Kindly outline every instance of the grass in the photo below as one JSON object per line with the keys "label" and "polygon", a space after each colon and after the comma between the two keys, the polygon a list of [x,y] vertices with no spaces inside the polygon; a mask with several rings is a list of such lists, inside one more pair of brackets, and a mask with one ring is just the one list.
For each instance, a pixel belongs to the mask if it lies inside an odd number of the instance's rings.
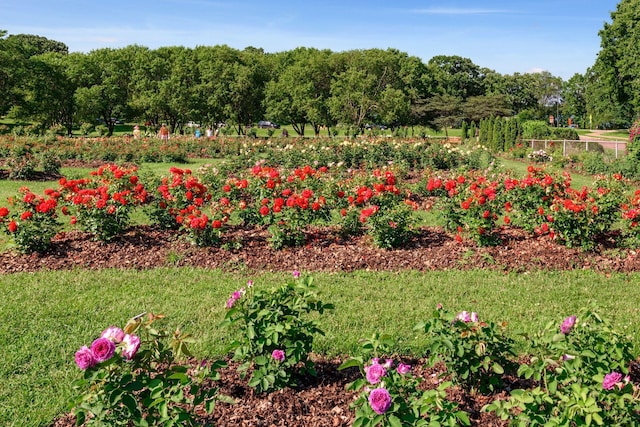
{"label": "grass", "polygon": [[[109,325],[122,325],[132,316],[144,311],[166,314],[166,326],[194,334],[197,340],[193,350],[199,358],[219,356],[232,338],[217,326],[224,316],[224,304],[229,294],[252,278],[257,286],[271,287],[283,282],[285,274],[252,275],[191,268],[165,268],[147,271],[118,270],[23,273],[0,276],[0,340],[3,344],[4,358],[0,368],[0,424],[10,426],[43,426],[68,409],[64,406],[71,396],[71,382],[81,374],[72,361],[74,352],[97,337]],[[317,338],[315,348],[318,353],[334,356],[356,353],[358,340],[378,332],[398,337],[397,352],[418,357],[426,352],[424,336],[411,330],[417,322],[428,318],[438,302],[450,309],[476,311],[485,320],[508,321],[511,334],[538,331],[549,321],[558,321],[595,302],[603,315],[611,320],[617,329],[633,337],[636,348],[640,347],[640,310],[635,302],[640,298],[640,288],[627,286],[640,278],[637,274],[604,276],[590,271],[560,272],[532,272],[525,274],[508,274],[484,271],[458,272],[363,272],[314,275],[323,301],[334,303],[336,310],[318,319],[327,336]]]}

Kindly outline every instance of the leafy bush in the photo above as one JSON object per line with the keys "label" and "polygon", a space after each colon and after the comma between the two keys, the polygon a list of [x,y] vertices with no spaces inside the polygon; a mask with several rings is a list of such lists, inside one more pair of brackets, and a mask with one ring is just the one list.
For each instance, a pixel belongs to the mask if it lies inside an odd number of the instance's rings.
{"label": "leafy bush", "polygon": [[108,241],[122,233],[129,225],[130,215],[134,207],[145,203],[147,199],[147,193],[143,184],[139,182],[136,168],[125,169],[112,164],[102,166],[91,173],[91,177],[75,180],[68,180],[64,177],[60,181],[60,190],[72,216],[71,222],[80,226],[83,230],[94,234],[95,238],[102,241]]}
{"label": "leafy bush", "polygon": [[519,425],[537,426],[560,425],[639,425],[640,389],[628,380],[628,363],[633,360],[630,341],[612,329],[609,323],[592,310],[583,310],[578,316],[568,316],[559,326],[551,321],[539,335],[524,338],[529,339],[534,351],[529,363],[520,365],[517,375],[536,381],[532,390],[517,389],[512,391],[510,400],[498,400],[486,406],[485,410],[494,412],[504,420],[511,419]]}
{"label": "leafy bush", "polygon": [[294,373],[298,371],[303,374],[315,375],[314,363],[308,358],[312,348],[314,333],[324,334],[317,321],[308,319],[310,313],[315,312],[321,314],[334,307],[317,299],[316,288],[311,277],[300,278],[300,273],[295,271],[292,279],[282,286],[269,290],[256,289],[252,282],[234,293],[227,302],[228,311],[221,326],[226,327],[235,326],[235,330],[242,335],[240,339],[233,342],[228,350],[234,351],[234,359],[245,362],[238,368],[243,377],[249,375],[249,386],[255,388],[257,392],[266,392],[296,385]]}
{"label": "leafy bush", "polygon": [[52,190],[45,190],[46,197],[35,194],[23,186],[17,196],[9,199],[11,209],[0,207],[0,222],[4,225],[3,229],[12,239],[19,251],[23,253],[45,252],[51,246],[51,240],[62,228],[57,218],[57,205],[60,194]]}
{"label": "leafy bush", "polygon": [[546,122],[542,121],[532,120],[527,120],[522,123],[522,135],[523,139],[548,139],[552,136],[551,129]]}
{"label": "leafy bush", "polygon": [[481,321],[476,313],[469,313],[465,311],[455,314],[449,312],[438,306],[431,320],[417,324],[415,329],[425,332],[429,337],[429,361],[432,367],[439,361],[444,362],[453,381],[468,390],[477,390],[484,393],[498,390],[502,388],[502,375],[506,372],[515,372],[515,358],[514,341],[506,335],[506,321],[499,324]]}
{"label": "leafy bush", "polygon": [[[458,404],[447,399],[447,389],[451,386],[451,382],[443,382],[434,389],[425,390],[419,386],[423,379],[412,374],[412,366],[391,359],[371,358],[370,364],[366,365],[362,356],[350,357],[339,367],[339,371],[356,366],[363,377],[347,385],[347,390],[360,392],[356,401],[351,405],[356,411],[353,427],[388,426],[466,425],[470,425],[468,414],[458,408]],[[362,352],[365,357],[370,355],[378,348],[391,341],[389,337],[376,335],[371,339],[362,341]]]}
{"label": "leafy bush", "polygon": [[196,407],[203,406],[207,413],[212,413],[216,400],[233,401],[217,394],[219,390],[206,382],[219,380],[218,369],[226,365],[223,361],[202,362],[194,371],[177,362],[182,356],[191,356],[187,347],[190,337],[177,330],[171,333],[155,325],[164,316],[149,314],[143,322],[143,314],[130,320],[123,329],[113,326],[109,327],[89,347],[83,346],[75,355],[76,364],[84,371],[82,378],[74,382],[73,387],[77,394],[70,403],[77,418],[77,425],[152,425],[175,425],[196,426],[201,416]]}

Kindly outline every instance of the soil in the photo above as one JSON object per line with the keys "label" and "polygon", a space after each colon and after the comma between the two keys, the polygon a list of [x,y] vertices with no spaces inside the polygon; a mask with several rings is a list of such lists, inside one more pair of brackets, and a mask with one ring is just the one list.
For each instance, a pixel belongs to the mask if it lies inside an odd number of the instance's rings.
{"label": "soil", "polygon": [[420,271],[484,269],[507,272],[522,272],[536,270],[561,270],[588,269],[604,273],[640,271],[640,258],[637,251],[618,249],[615,244],[617,236],[614,232],[600,241],[594,251],[585,252],[578,248],[567,248],[545,236],[533,237],[518,228],[504,227],[498,230],[501,244],[490,247],[480,247],[470,241],[458,242],[441,228],[423,227],[400,249],[386,250],[375,247],[368,236],[342,239],[334,228],[315,228],[307,233],[305,246],[276,250],[269,246],[267,230],[263,228],[232,226],[226,231],[220,247],[200,248],[192,245],[176,231],[138,226],[108,243],[91,240],[91,235],[77,231],[61,233],[53,239],[51,248],[44,254],[23,255],[12,251],[0,253],[0,273],[29,272],[41,270],[99,269],[114,268],[147,269],[166,266],[188,266],[206,268],[220,268],[229,271],[321,271],[325,272],[362,270],[381,271],[415,270]]}
{"label": "soil", "polygon": [[[409,269],[422,271],[484,269],[506,272],[521,272],[535,270],[558,270],[589,269],[603,273],[640,271],[640,258],[636,251],[615,249],[616,234],[600,241],[597,250],[589,252],[564,247],[545,237],[532,237],[521,230],[505,227],[499,231],[501,244],[493,247],[480,247],[469,241],[458,242],[441,228],[423,227],[402,249],[386,250],[376,248],[367,236],[342,239],[333,228],[317,228],[309,231],[305,246],[274,251],[268,244],[268,231],[262,228],[231,227],[225,234],[221,247],[199,248],[192,245],[175,231],[140,226],[131,228],[127,233],[108,243],[93,241],[90,235],[77,231],[62,233],[54,238],[52,247],[47,253],[27,255],[10,252],[0,253],[0,273],[31,272],[40,270],[125,268],[134,269],[147,269],[164,266],[187,266],[248,271],[345,271],[364,270],[393,271]],[[233,364],[222,370],[221,392],[236,399],[236,405],[218,403],[212,415],[202,414],[202,425],[233,426],[320,426],[338,427],[352,425],[355,412],[349,407],[356,395],[345,390],[345,386],[360,375],[354,368],[338,372],[339,360],[328,360],[314,354],[319,376],[300,378],[300,386],[258,396],[238,375]],[[496,396],[469,394],[454,388],[449,394],[464,410],[470,412],[473,426],[504,426],[508,425],[494,416],[480,411],[483,405],[497,397],[506,397],[506,392]],[[436,386],[439,370],[424,370],[424,361],[414,361],[416,373],[424,378],[427,385]],[[54,421],[51,427],[65,427],[74,425],[75,421],[71,413]]]}

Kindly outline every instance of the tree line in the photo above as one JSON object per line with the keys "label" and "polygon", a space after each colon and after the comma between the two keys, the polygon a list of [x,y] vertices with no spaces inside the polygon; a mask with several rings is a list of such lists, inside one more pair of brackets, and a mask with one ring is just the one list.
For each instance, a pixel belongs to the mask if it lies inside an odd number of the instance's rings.
{"label": "tree line", "polygon": [[0,115],[36,123],[44,129],[54,125],[63,125],[69,132],[80,123],[102,121],[113,132],[115,118],[154,124],[167,123],[173,132],[180,131],[190,120],[211,127],[224,122],[241,134],[261,119],[291,125],[301,136],[310,125],[317,136],[323,130],[345,125],[361,132],[368,123],[392,127],[421,125],[443,130],[493,117],[517,116],[522,120],[547,120],[553,114],[558,125],[567,125],[569,119],[583,127],[630,124],[640,108],[640,80],[637,76],[638,44],[630,41],[640,30],[628,25],[640,0],[623,0],[612,15],[613,22],[601,29],[602,49],[594,65],[584,75],[576,74],[567,81],[548,72],[504,75],[475,64],[467,57],[438,55],[426,61],[395,49],[370,49],[339,52],[302,47],[278,53],[267,53],[253,46],[240,50],[224,45],[188,47],[175,46],[152,49],[139,45],[94,50],[88,53],[70,53],[64,43],[33,35],[0,33]]}

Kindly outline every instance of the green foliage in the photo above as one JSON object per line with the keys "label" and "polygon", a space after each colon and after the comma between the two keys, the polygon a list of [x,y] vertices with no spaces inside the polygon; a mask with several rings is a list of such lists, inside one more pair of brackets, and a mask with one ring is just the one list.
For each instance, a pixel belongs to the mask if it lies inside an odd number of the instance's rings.
{"label": "green foliage", "polygon": [[464,311],[457,314],[450,313],[439,306],[433,314],[433,318],[425,322],[421,322],[414,328],[428,334],[429,361],[432,366],[439,361],[444,362],[447,368],[447,374],[451,375],[454,382],[469,390],[477,390],[483,393],[499,390],[503,387],[502,376],[506,373],[514,372],[516,365],[514,361],[516,355],[514,347],[515,341],[506,335],[506,321],[499,324],[479,320],[478,315]]}
{"label": "green foliage", "polygon": [[67,203],[68,210],[72,217],[72,223],[76,223],[85,231],[92,233],[97,240],[108,241],[123,233],[129,226],[131,212],[135,206],[142,204],[146,201],[147,195],[144,185],[140,183],[136,174],[137,168],[126,169],[112,164],[108,164],[99,168],[91,173],[91,177],[77,180],[69,180],[62,178],[60,182],[60,192]]}
{"label": "green foliage", "polygon": [[318,299],[316,288],[311,277],[300,278],[300,272],[294,272],[293,279],[288,280],[286,284],[270,290],[256,289],[252,282],[234,293],[227,302],[227,312],[221,326],[231,327],[242,336],[231,344],[229,350],[234,352],[233,359],[245,362],[237,368],[244,376],[249,375],[248,385],[258,392],[268,392],[297,384],[294,373],[315,375],[314,363],[309,358],[315,334],[324,334],[316,320],[308,319],[311,313],[316,312],[321,315],[327,310],[333,309],[333,305],[323,303]]}
{"label": "green foliage", "polygon": [[413,228],[415,221],[412,207],[403,203],[397,203],[392,206],[386,207],[384,205],[380,208],[367,219],[368,230],[367,233],[372,236],[375,245],[380,248],[389,249],[398,248],[406,245],[414,233]]}
{"label": "green foliage", "polygon": [[51,245],[51,239],[63,228],[57,219],[56,205],[59,194],[50,190],[45,192],[46,197],[34,194],[27,187],[22,187],[18,195],[9,199],[10,208],[0,208],[0,221],[3,225],[3,229],[12,239],[18,250],[23,253],[45,252]]}
{"label": "green foliage", "polygon": [[542,140],[547,139],[551,139],[551,129],[546,122],[542,121],[531,120],[527,120],[522,123],[522,135],[523,139],[538,139]]}
{"label": "green foliage", "polygon": [[[389,359],[372,358],[369,365],[365,365],[364,360],[372,355],[382,356],[378,350],[389,351],[393,342],[392,337],[375,334],[371,339],[361,340],[361,355],[347,359],[338,369],[342,370],[357,367],[363,378],[358,379],[347,385],[347,390],[359,392],[359,396],[350,406],[356,410],[353,426],[364,427],[383,426],[387,427],[442,425],[447,426],[470,425],[469,415],[458,408],[458,404],[447,399],[447,389],[451,386],[451,382],[443,382],[436,388],[426,390],[420,386],[423,379],[412,374],[412,366]],[[379,401],[370,396],[380,393],[386,400]]]}
{"label": "green foliage", "polygon": [[[76,353],[76,361],[84,372],[83,378],[74,382],[73,389],[77,394],[69,403],[77,418],[77,425],[101,426],[106,425],[119,425],[128,426],[132,422],[136,425],[173,425],[196,426],[201,415],[195,408],[201,404],[208,413],[212,413],[216,400],[232,401],[228,398],[218,395],[218,389],[207,382],[219,380],[218,369],[227,365],[222,361],[204,361],[193,370],[177,361],[182,357],[191,355],[187,346],[193,339],[177,330],[171,333],[153,324],[163,315],[149,314],[145,321],[142,314],[130,320],[122,331],[112,326],[101,336],[115,343],[115,352],[109,359],[86,367]],[[111,331],[116,335],[107,335]]]}
{"label": "green foliage", "polygon": [[498,244],[498,237],[496,233],[496,223],[499,214],[503,208],[503,202],[501,198],[502,191],[501,182],[488,180],[483,176],[479,176],[473,173],[467,175],[461,174],[454,178],[443,179],[437,178],[430,178],[427,187],[427,192],[444,195],[437,201],[442,216],[445,221],[445,227],[448,231],[456,233],[456,239],[461,241],[463,233],[481,245],[486,246]]}
{"label": "green foliage", "polygon": [[[498,400],[484,407],[488,411],[493,411],[503,419],[511,419],[520,425],[542,426],[553,425],[636,425],[640,420],[638,413],[640,409],[640,389],[623,377],[629,372],[628,363],[634,359],[629,341],[618,333],[592,309],[584,309],[576,316],[566,318],[559,329],[557,323],[551,321],[542,332],[534,336],[524,337],[532,343],[533,353],[529,363],[520,365],[518,373],[522,378],[534,380],[536,385],[530,390],[519,389],[511,391],[510,400]],[[617,380],[614,385],[610,378],[612,373],[617,373]]]}

